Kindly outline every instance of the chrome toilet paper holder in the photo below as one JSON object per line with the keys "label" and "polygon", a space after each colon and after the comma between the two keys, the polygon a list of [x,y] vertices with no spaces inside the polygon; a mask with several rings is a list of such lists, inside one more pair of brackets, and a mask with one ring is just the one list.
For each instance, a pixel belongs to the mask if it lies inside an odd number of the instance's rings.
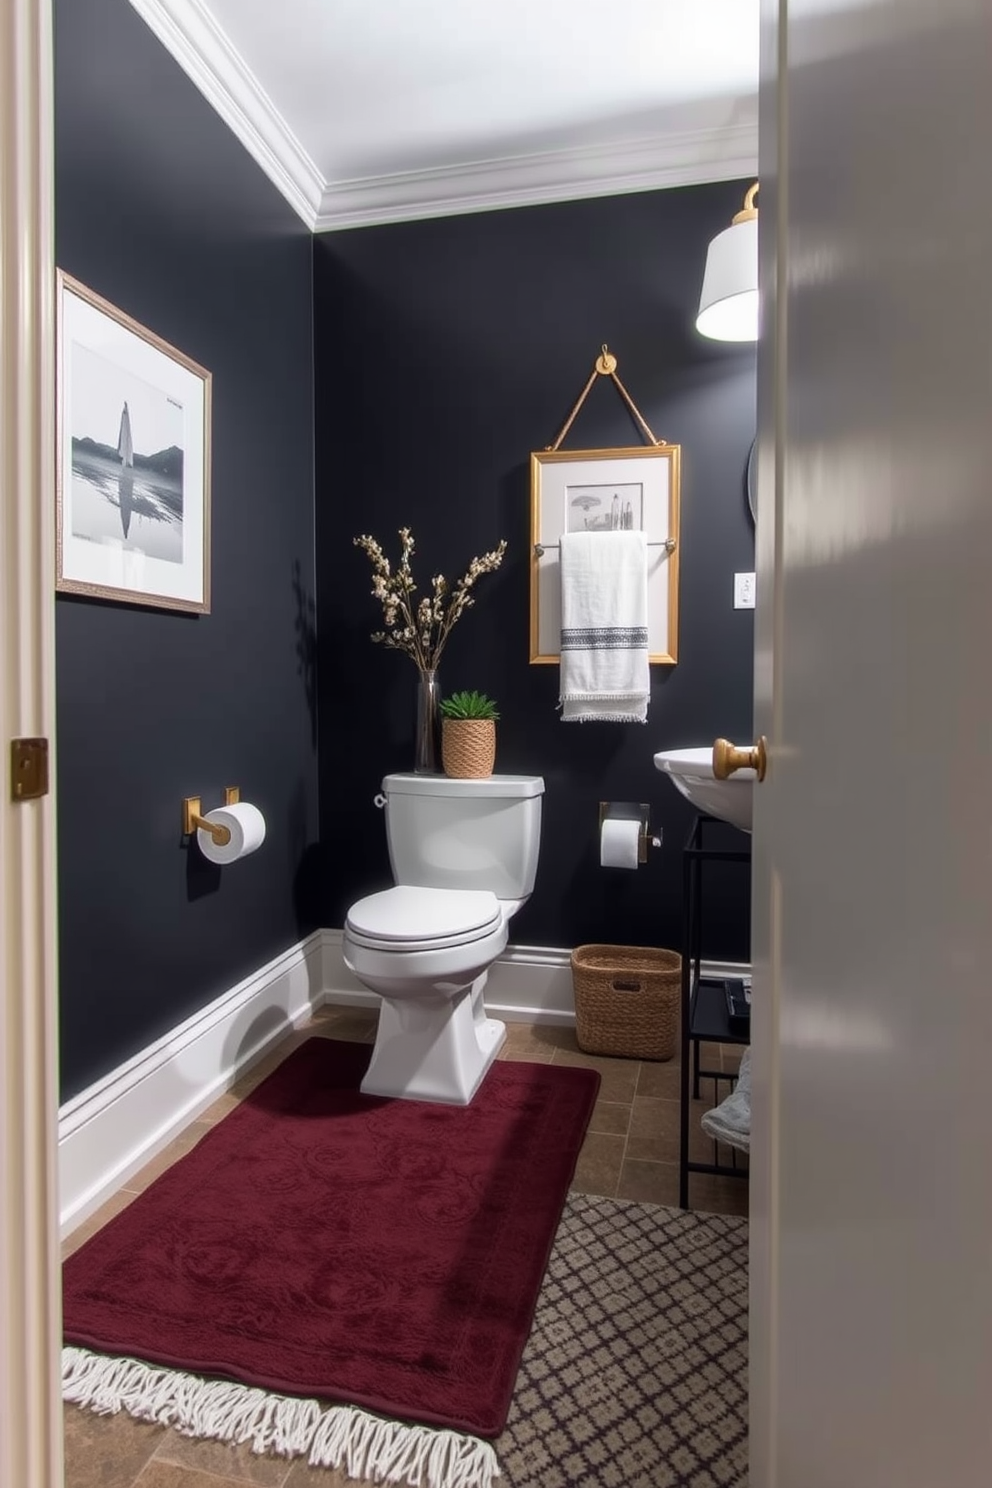
{"label": "chrome toilet paper holder", "polygon": [[[225,825],[208,821],[201,813],[201,798],[192,796],[183,799],[183,835],[188,836],[200,829],[208,833],[218,847],[226,846],[231,840],[231,830]],[[224,792],[224,806],[230,806],[240,803],[240,787],[227,787]]]}
{"label": "chrome toilet paper holder", "polygon": [[658,848],[662,846],[662,833],[652,834],[650,827],[650,807],[648,803],[599,801],[599,830],[607,819],[622,820],[634,820],[639,823],[638,846],[638,864],[647,863],[648,846]]}

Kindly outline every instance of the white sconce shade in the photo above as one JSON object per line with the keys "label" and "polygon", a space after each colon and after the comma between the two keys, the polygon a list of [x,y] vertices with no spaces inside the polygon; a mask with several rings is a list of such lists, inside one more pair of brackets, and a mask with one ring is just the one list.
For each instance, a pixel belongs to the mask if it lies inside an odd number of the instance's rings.
{"label": "white sconce shade", "polygon": [[696,324],[697,331],[712,339],[741,342],[757,340],[759,328],[758,259],[758,213],[753,204],[758,188],[757,183],[748,190],[743,210],[734,217],[732,225],[716,236],[709,245]]}

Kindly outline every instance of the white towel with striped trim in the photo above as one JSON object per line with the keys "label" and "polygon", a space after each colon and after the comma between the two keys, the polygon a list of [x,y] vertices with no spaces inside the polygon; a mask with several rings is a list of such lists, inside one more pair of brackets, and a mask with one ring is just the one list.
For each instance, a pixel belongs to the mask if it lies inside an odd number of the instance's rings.
{"label": "white towel with striped trim", "polygon": [[650,683],[647,624],[647,546],[643,531],[606,531],[562,533],[560,551],[562,631],[561,636],[560,695],[563,721],[646,722]]}

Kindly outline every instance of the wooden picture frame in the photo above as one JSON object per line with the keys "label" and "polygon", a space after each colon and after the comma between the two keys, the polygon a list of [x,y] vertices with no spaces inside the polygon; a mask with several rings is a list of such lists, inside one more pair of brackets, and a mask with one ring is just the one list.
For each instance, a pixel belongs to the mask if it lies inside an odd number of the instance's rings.
{"label": "wooden picture frame", "polygon": [[186,612],[210,612],[210,495],[211,373],[65,272],[57,273],[57,591]]}
{"label": "wooden picture frame", "polygon": [[661,443],[653,446],[586,450],[550,450],[531,453],[530,652],[530,664],[557,664],[560,660],[561,600],[559,558],[559,542],[562,532],[630,527],[645,530],[648,552],[648,639],[650,663],[673,665],[678,661],[678,629],[680,474],[680,446]]}

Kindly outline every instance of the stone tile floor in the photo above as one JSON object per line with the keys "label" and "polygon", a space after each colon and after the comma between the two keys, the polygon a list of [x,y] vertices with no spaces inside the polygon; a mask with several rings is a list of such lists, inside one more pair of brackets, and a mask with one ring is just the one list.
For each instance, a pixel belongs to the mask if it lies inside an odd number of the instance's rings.
{"label": "stone tile floor", "polygon": [[[549,1025],[508,1024],[508,1037],[499,1058],[588,1066],[601,1072],[600,1093],[572,1182],[572,1191],[673,1206],[678,1204],[679,1070],[678,1060],[662,1063],[585,1055],[578,1049],[573,1029]],[[256,1456],[248,1449],[184,1438],[171,1429],[139,1423],[124,1415],[101,1417],[73,1406],[65,1406],[65,1488],[246,1488],[347,1488],[349,1480],[337,1471],[310,1468],[304,1463]],[[315,1035],[372,1042],[375,1031],[375,1013],[328,1006],[289,1036],[66,1240],[62,1254],[70,1254],[192,1146],[258,1084],[300,1042]],[[692,1174],[689,1201],[694,1208],[732,1214],[747,1214],[747,1184],[743,1180]],[[700,1161],[713,1161],[713,1147],[699,1128],[699,1116],[730,1091],[729,1083],[703,1082],[703,1100],[694,1102],[690,1120],[690,1153]],[[731,1046],[709,1046],[703,1067],[736,1071],[741,1049]],[[721,1148],[722,1163],[730,1156]]]}

